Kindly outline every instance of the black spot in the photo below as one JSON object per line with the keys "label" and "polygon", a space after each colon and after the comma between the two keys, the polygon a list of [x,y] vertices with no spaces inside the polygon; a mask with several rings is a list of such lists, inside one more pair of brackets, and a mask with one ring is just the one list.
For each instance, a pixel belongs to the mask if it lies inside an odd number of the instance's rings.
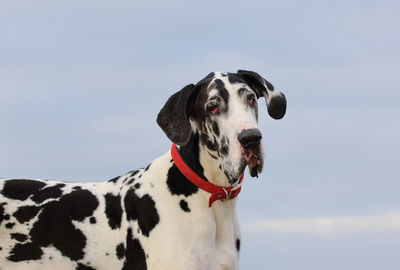
{"label": "black spot", "polygon": [[15,241],[23,242],[27,240],[28,238],[28,236],[24,234],[18,233],[13,233],[9,236],[11,236],[11,238],[17,240]]}
{"label": "black spot", "polygon": [[4,203],[0,204],[0,226],[1,224],[4,220],[9,220],[10,217],[9,214],[5,214],[4,204],[5,206],[6,204],[7,203]]}
{"label": "black spot", "polygon": [[0,252],[2,249],[2,247],[0,247]]}
{"label": "black spot", "polygon": [[76,269],[77,270],[94,270],[96,269],[89,266],[85,265],[81,263],[78,263]]}
{"label": "black spot", "polygon": [[130,177],[134,177],[139,171],[140,170],[135,170],[131,172]]}
{"label": "black spot", "polygon": [[188,180],[179,170],[176,166],[177,165],[173,165],[169,170],[167,176],[167,184],[170,191],[173,195],[183,195],[187,197],[197,192],[198,191],[198,187]]}
{"label": "black spot", "polygon": [[145,169],[144,171],[146,171],[150,168],[151,164],[151,162]]}
{"label": "black spot", "polygon": [[10,223],[6,223],[5,226],[7,229],[12,229],[15,225],[15,223],[14,223],[8,222]]}
{"label": "black spot", "polygon": [[29,221],[36,216],[40,209],[39,207],[33,206],[22,206],[18,208],[18,209],[13,215],[17,220],[21,224]]}
{"label": "black spot", "polygon": [[[225,86],[222,80],[218,79],[217,78],[214,82],[216,83],[216,89],[218,89],[221,97],[222,97],[226,105],[227,106],[228,106],[229,98],[229,93],[225,87]],[[226,106],[225,111],[227,111],[228,107],[227,108]]]}
{"label": "black spot", "polygon": [[203,144],[204,145],[209,149],[212,151],[217,151],[217,147],[218,148],[216,143],[211,141],[205,133],[203,133],[200,135],[200,139]]}
{"label": "black spot", "polygon": [[79,186],[75,186],[74,188],[73,186],[73,190],[81,190],[83,189]]}
{"label": "black spot", "polygon": [[116,254],[118,259],[123,259],[125,254],[125,248],[123,243],[120,243],[116,248]]}
{"label": "black spot", "polygon": [[139,189],[141,186],[141,184],[139,183],[137,183],[133,186],[137,189]]}
{"label": "black spot", "polygon": [[31,199],[35,202],[37,203],[41,203],[47,199],[52,198],[57,198],[61,196],[62,194],[62,190],[60,189],[66,185],[64,184],[57,184],[57,185],[43,189],[33,195]]}
{"label": "black spot", "polygon": [[221,147],[221,152],[223,156],[224,156],[228,155],[229,151],[229,150],[228,146],[224,145]]}
{"label": "black spot", "polygon": [[181,209],[186,212],[190,212],[190,207],[189,209],[188,204],[185,200],[181,200],[179,204],[180,204]]}
{"label": "black spot", "polygon": [[90,191],[86,190],[78,190],[80,191],[75,191],[65,195],[59,201],[55,203],[60,206],[60,210],[64,210],[66,214],[68,214],[71,219],[82,222],[86,217],[90,217],[98,206],[99,203],[97,198]]}
{"label": "black spot", "polygon": [[91,224],[96,224],[97,221],[95,217],[91,217],[89,220]]}
{"label": "black spot", "polygon": [[143,234],[148,237],[150,233],[159,222],[159,216],[156,208],[155,207],[155,203],[153,199],[147,194],[140,198],[136,194],[133,189],[129,189],[125,196],[124,200],[126,213],[128,222],[130,220],[138,220],[138,224]]}
{"label": "black spot", "polygon": [[33,180],[17,179],[13,179],[15,180],[6,180],[2,192],[1,190],[1,194],[8,198],[13,199],[20,200],[22,201],[27,199],[30,195],[34,194],[40,190],[40,189],[46,185],[45,183]]}
{"label": "black spot", "polygon": [[215,122],[213,122],[212,126],[212,130],[213,130],[215,135],[218,137],[220,135],[220,131],[217,123]]}
{"label": "black spot", "polygon": [[104,197],[105,197],[105,201],[106,205],[105,209],[105,213],[107,217],[109,226],[113,229],[113,230],[121,227],[122,215],[121,198],[119,195],[115,196],[111,193],[107,193]]}
{"label": "black spot", "polygon": [[126,242],[125,259],[125,261],[122,270],[129,270],[133,269],[138,270],[146,270],[147,268],[146,259],[146,255],[138,239],[133,239],[132,231],[130,227],[128,230]]}
{"label": "black spot", "polygon": [[73,225],[72,220],[83,221],[86,217],[90,217],[98,206],[99,202],[95,196],[87,190],[77,190],[65,195],[58,201],[51,201],[42,206],[43,210],[40,212],[39,217],[30,232],[32,242],[43,247],[47,247],[51,245],[58,249],[63,255],[75,261],[82,259],[85,256],[83,251],[86,245],[86,237],[82,232]]}
{"label": "black spot", "polygon": [[224,156],[228,155],[229,151],[229,146],[228,148],[229,142],[229,141],[224,135],[221,140],[221,147],[220,151],[223,156]]}
{"label": "black spot", "polygon": [[27,243],[23,244],[17,243],[11,251],[9,257],[8,255],[8,260],[15,262],[30,260],[36,260],[40,259],[43,254],[43,253],[39,245],[29,242],[31,243]]}
{"label": "black spot", "polygon": [[240,249],[241,242],[239,238],[237,239],[236,240],[236,248],[239,253]]}
{"label": "black spot", "polygon": [[113,178],[107,181],[110,182],[116,183],[120,177],[121,176],[116,176],[118,177]]}

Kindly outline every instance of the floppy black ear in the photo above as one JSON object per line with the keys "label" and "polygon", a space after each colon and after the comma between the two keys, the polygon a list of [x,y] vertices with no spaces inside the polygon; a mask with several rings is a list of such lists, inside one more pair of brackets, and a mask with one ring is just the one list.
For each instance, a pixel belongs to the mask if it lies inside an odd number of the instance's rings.
{"label": "floppy black ear", "polygon": [[169,139],[176,144],[181,145],[187,144],[190,139],[192,130],[189,120],[190,114],[190,108],[195,96],[196,90],[196,86],[192,84],[186,86],[181,90],[170,97],[163,107],[159,113],[157,117],[157,122],[158,124],[166,134]]}
{"label": "floppy black ear", "polygon": [[258,98],[264,96],[266,101],[268,112],[271,117],[275,119],[281,119],[285,115],[287,103],[286,98],[284,94],[274,89],[274,86],[262,77],[257,73],[252,71],[238,70],[237,75],[243,80],[244,80],[247,85],[255,91]]}

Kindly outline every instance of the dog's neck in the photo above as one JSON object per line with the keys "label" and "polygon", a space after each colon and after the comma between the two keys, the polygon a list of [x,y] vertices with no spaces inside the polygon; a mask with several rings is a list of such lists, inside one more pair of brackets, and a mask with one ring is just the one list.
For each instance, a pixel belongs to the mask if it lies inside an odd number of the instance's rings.
{"label": "dog's neck", "polygon": [[[209,152],[199,139],[198,133],[192,133],[190,140],[186,145],[180,147],[179,151],[181,156],[186,163],[196,174],[210,182],[216,185],[223,186],[230,186],[228,179],[224,173],[219,167],[221,163],[219,159],[215,159],[215,157],[211,156]],[[207,168],[206,170],[203,168]]]}

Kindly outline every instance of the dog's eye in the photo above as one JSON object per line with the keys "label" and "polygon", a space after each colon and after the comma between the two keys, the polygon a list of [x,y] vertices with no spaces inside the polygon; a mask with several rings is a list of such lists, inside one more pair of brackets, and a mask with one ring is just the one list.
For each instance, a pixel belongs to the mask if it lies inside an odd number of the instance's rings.
{"label": "dog's eye", "polygon": [[247,98],[248,103],[250,106],[254,106],[256,104],[256,100],[254,96],[255,95],[248,95]]}
{"label": "dog's eye", "polygon": [[215,115],[219,113],[219,109],[217,105],[216,104],[212,104],[214,105],[210,105],[208,108],[208,110],[211,114]]}

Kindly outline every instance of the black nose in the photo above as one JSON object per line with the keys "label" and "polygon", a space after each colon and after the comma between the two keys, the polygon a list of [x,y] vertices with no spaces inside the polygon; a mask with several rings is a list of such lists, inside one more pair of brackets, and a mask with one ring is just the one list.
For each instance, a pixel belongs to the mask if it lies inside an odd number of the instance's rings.
{"label": "black nose", "polygon": [[259,145],[262,138],[261,132],[257,129],[246,129],[248,130],[243,130],[237,137],[240,143],[243,147],[247,149],[256,147]]}

